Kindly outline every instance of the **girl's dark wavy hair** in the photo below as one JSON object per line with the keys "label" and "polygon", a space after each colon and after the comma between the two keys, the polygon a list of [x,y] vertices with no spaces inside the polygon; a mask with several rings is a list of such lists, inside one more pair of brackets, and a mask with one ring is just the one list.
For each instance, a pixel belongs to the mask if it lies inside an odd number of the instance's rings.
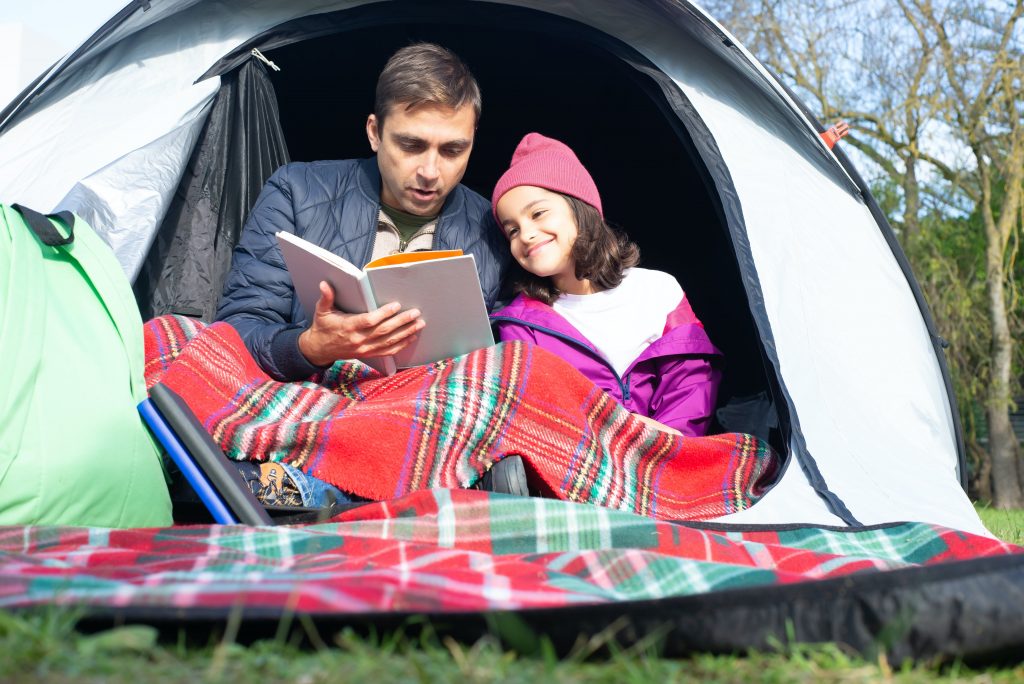
{"label": "girl's dark wavy hair", "polygon": [[[557,193],[567,200],[573,213],[578,232],[571,253],[575,261],[575,276],[579,279],[588,279],[599,290],[613,289],[622,282],[624,271],[638,264],[640,257],[639,248],[624,234],[611,227],[594,207],[574,197]],[[558,290],[550,278],[537,276],[520,268],[512,290],[551,305],[563,293]]]}

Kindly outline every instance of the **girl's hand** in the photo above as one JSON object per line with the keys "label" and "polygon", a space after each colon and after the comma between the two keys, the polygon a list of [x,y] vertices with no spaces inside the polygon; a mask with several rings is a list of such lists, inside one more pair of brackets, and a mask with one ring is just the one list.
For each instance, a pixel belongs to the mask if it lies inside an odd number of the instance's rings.
{"label": "girl's hand", "polygon": [[643,422],[660,431],[670,433],[670,434],[682,436],[681,432],[675,429],[661,423],[649,417],[636,413],[631,414]]}

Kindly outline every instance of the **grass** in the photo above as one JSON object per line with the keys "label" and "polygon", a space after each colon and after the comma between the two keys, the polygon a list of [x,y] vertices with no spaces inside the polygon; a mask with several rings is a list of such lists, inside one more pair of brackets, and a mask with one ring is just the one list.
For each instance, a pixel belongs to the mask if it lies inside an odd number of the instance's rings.
{"label": "grass", "polygon": [[[868,662],[832,646],[796,647],[780,653],[755,653],[744,656],[699,655],[684,659],[661,659],[653,645],[618,651],[606,641],[581,643],[571,655],[560,659],[542,647],[538,654],[525,658],[502,647],[499,641],[487,635],[470,646],[435,636],[428,629],[414,639],[399,632],[377,637],[358,636],[346,629],[315,648],[302,648],[282,640],[263,641],[244,647],[226,640],[201,647],[161,643],[154,629],[144,626],[123,627],[91,635],[76,632],[74,614],[53,610],[15,616],[0,614],[0,679],[6,682],[183,682],[292,682],[303,684],[334,682],[493,682],[535,684],[539,682],[605,682],[612,684],[651,682],[879,682],[1018,682],[1024,679],[1024,665],[977,671],[957,664],[943,666],[918,665],[894,669],[883,660]],[[596,660],[591,657],[597,648],[611,646],[612,655]]]}
{"label": "grass", "polygon": [[1024,546],[1024,510],[1019,509],[1007,510],[995,509],[986,504],[976,504],[975,506],[985,526],[998,538],[1005,541]]}
{"label": "grass", "polygon": [[[999,668],[974,669],[958,664],[920,664],[894,668],[883,659],[868,662],[833,645],[791,646],[774,652],[729,656],[697,655],[683,659],[660,658],[654,642],[628,649],[617,648],[610,634],[580,642],[569,655],[559,658],[543,638],[531,656],[520,656],[490,634],[469,645],[437,635],[427,627],[367,636],[346,629],[335,634],[318,634],[314,625],[305,622],[304,647],[297,643],[302,631],[244,646],[225,636],[197,646],[183,631],[176,641],[163,639],[149,626],[126,626],[88,635],[76,629],[79,615],[71,610],[55,608],[16,615],[0,612],[0,682],[180,682],[187,684],[222,682],[290,682],[312,684],[323,682],[500,682],[534,684],[541,682],[604,682],[620,684],[647,682],[843,682],[1024,682],[1024,662]],[[1024,510],[1005,511],[978,505],[984,524],[999,538],[1024,546]]]}

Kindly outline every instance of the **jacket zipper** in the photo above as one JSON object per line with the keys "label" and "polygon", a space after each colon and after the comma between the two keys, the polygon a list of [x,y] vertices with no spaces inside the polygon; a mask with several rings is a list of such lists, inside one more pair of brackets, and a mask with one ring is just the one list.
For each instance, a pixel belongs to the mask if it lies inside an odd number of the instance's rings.
{"label": "jacket zipper", "polygon": [[[411,242],[424,234],[424,230],[426,226],[422,227],[407,239],[402,238],[401,234],[399,232],[399,252],[404,253],[406,249]],[[439,220],[435,220],[433,234],[434,238],[436,238],[438,224]]]}
{"label": "jacket zipper", "polygon": [[620,388],[624,403],[630,400],[629,381],[631,373],[627,374],[624,380],[608,362],[598,353],[590,347],[569,335],[550,328],[510,317],[500,316],[492,316],[491,321],[504,321],[526,326],[545,333],[562,339],[582,348],[590,353],[598,359],[614,376]]}
{"label": "jacket zipper", "polygon": [[[410,242],[419,237],[423,231],[422,227],[406,240],[402,238],[400,231],[392,224],[386,224],[398,234],[399,240],[398,253],[404,253]],[[436,239],[441,223],[441,214],[434,220],[433,243]],[[372,256],[374,240],[371,240],[368,254],[365,260],[368,262]],[[376,215],[379,217],[381,213],[381,206],[378,202]]]}

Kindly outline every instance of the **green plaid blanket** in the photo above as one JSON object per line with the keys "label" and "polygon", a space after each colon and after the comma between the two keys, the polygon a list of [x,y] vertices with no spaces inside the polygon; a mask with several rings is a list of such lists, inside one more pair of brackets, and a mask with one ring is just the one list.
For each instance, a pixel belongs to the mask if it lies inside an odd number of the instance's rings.
{"label": "green plaid blanket", "polygon": [[932,525],[911,523],[843,530],[803,526],[739,530],[694,523],[677,524],[601,507],[548,499],[514,497],[468,490],[435,489],[351,510],[328,523],[301,527],[203,526],[124,530],[53,527],[0,527],[0,607],[21,608],[59,603],[108,608],[182,609],[243,607],[325,614],[470,611],[564,606],[683,596],[739,587],[767,586],[1024,552],[1021,547]]}

